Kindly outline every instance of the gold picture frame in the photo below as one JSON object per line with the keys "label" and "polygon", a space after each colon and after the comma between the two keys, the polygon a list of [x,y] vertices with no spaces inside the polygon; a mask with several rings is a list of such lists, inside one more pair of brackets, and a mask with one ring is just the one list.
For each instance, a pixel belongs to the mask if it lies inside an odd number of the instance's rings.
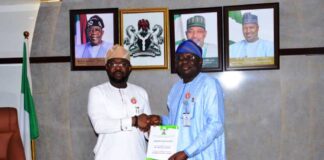
{"label": "gold picture frame", "polygon": [[147,8],[145,9],[121,9],[119,13],[120,15],[120,34],[121,44],[130,52],[131,56],[131,63],[134,69],[168,69],[168,8]]}

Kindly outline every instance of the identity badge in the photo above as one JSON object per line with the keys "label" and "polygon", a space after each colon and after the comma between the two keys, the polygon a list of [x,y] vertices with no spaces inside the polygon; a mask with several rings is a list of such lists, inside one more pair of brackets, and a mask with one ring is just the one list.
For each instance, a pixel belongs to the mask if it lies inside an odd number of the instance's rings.
{"label": "identity badge", "polygon": [[190,113],[183,113],[182,117],[183,125],[183,126],[188,127],[191,125],[190,121],[191,117],[190,119]]}

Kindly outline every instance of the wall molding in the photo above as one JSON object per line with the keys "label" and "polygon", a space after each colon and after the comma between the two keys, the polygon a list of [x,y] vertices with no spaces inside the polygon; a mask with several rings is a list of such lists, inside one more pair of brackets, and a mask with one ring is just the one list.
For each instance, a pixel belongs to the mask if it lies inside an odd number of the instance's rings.
{"label": "wall molding", "polygon": [[324,54],[324,47],[319,47],[315,48],[297,48],[283,49],[279,49],[279,52],[281,56],[296,55],[313,55]]}
{"label": "wall molding", "polygon": [[[318,47],[316,48],[297,48],[283,49],[279,49],[279,52],[280,56],[300,55],[320,55],[318,54],[324,55],[324,47]],[[71,62],[71,57],[69,56],[53,56],[51,57],[30,57],[30,63],[64,63]],[[11,64],[22,63],[22,58],[0,58],[0,64]]]}
{"label": "wall molding", "polygon": [[[70,62],[71,60],[70,56],[56,56],[54,57],[30,57],[30,63],[61,63]],[[22,58],[0,58],[0,64],[7,64],[22,63]]]}

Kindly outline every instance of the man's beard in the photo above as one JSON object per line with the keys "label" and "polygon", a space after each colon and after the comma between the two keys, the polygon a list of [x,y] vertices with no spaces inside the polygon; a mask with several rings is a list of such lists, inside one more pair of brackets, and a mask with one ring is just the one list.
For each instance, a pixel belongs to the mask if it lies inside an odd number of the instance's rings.
{"label": "man's beard", "polygon": [[202,41],[195,39],[190,39],[192,40],[198,45],[201,47],[203,47],[204,43],[204,41]]}
{"label": "man's beard", "polygon": [[[129,75],[130,74],[126,75],[123,75],[123,77],[119,79],[116,78],[112,75],[108,74],[109,79],[111,82],[118,83],[126,83],[128,81]],[[123,72],[122,74],[124,74]]]}

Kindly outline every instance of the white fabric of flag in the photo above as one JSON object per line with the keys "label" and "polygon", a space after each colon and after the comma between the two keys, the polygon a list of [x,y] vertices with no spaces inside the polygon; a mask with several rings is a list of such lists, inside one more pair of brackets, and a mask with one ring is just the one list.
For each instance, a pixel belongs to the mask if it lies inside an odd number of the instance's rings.
{"label": "white fabric of flag", "polygon": [[183,41],[186,39],[185,36],[183,29],[183,24],[186,24],[182,22],[182,20],[181,15],[174,15],[174,27],[175,25],[174,29],[175,41],[175,46],[177,46]]}
{"label": "white fabric of flag", "polygon": [[75,45],[81,45],[81,36],[80,21],[80,17],[78,14],[76,17],[75,28],[75,32],[76,30],[75,35]]}

